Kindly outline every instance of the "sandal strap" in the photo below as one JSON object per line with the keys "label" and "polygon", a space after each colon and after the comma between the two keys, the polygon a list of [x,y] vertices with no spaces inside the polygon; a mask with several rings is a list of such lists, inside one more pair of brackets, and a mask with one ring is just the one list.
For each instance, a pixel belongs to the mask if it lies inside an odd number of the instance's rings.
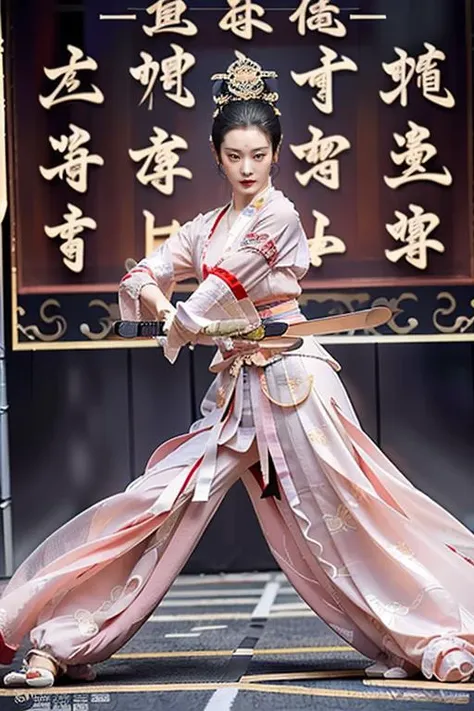
{"label": "sandal strap", "polygon": [[60,673],[65,673],[67,666],[57,660],[54,656],[47,652],[43,650],[35,649],[30,649],[25,656],[24,664],[25,662],[27,667],[32,656],[36,656],[45,658],[53,664],[55,668],[55,677]]}

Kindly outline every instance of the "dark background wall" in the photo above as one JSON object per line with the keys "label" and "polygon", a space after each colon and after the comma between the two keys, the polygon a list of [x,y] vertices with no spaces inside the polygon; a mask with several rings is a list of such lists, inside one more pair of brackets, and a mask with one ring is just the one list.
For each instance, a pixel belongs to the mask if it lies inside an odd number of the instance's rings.
{"label": "dark background wall", "polygon": [[[17,564],[48,534],[86,506],[125,487],[133,477],[140,475],[149,455],[162,441],[187,429],[196,414],[199,402],[212,377],[206,369],[212,352],[204,348],[183,352],[174,367],[168,364],[159,349],[34,352],[7,353],[15,553]],[[431,344],[341,345],[328,348],[343,365],[342,377],[366,430],[414,483],[474,529],[474,416],[473,345],[466,343]],[[229,494],[185,569],[189,572],[266,569],[275,567],[242,486],[238,483]]]}
{"label": "dark background wall", "polygon": [[[186,430],[197,414],[199,402],[211,378],[206,368],[212,353],[203,349],[183,352],[174,368],[167,363],[159,350],[149,349],[88,351],[8,352],[7,365],[15,553],[17,565],[48,534],[91,503],[120,490],[142,471],[149,454],[165,439]],[[356,345],[333,346],[328,349],[343,365],[342,376],[366,430],[412,481],[474,530],[474,343],[455,343]],[[227,497],[188,564],[188,572],[265,569],[275,565],[264,542],[243,488],[238,483]],[[418,43],[420,28],[400,18],[407,33],[415,32]],[[9,274],[8,225],[4,225],[6,270]],[[34,38],[44,42],[50,35],[33,24]],[[437,22],[444,37],[445,25],[431,12],[427,20]],[[72,12],[64,12],[67,22],[72,22]],[[0,545],[0,575],[4,570]],[[18,10],[22,4],[15,1],[11,5]],[[41,3],[42,18],[48,16]],[[372,10],[377,11],[378,3],[374,0]]]}

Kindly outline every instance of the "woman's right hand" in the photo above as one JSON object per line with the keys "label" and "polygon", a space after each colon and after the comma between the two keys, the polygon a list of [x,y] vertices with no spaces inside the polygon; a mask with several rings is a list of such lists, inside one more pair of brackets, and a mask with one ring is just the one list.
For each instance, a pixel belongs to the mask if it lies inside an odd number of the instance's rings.
{"label": "woman's right hand", "polygon": [[153,284],[147,284],[141,289],[140,296],[140,300],[147,310],[156,320],[163,321],[170,324],[175,315],[176,309],[161,291],[157,285]]}

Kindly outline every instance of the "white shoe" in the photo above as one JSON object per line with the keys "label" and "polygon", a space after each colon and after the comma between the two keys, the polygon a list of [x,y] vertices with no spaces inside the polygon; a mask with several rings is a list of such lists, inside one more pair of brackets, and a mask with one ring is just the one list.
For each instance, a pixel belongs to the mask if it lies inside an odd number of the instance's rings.
{"label": "white shoe", "polygon": [[19,670],[10,672],[5,675],[3,679],[3,683],[5,687],[19,688],[26,687],[26,666],[24,666]]}
{"label": "white shoe", "polygon": [[48,688],[54,685],[55,679],[55,675],[48,670],[34,667],[28,667],[25,662],[20,670],[11,672],[5,675],[3,682],[5,687],[14,688],[23,688],[27,687],[36,688]]}
{"label": "white shoe", "polygon": [[402,668],[398,666],[390,667],[385,663],[378,661],[366,668],[365,671],[366,676],[370,678],[402,679],[406,679],[408,677],[408,673]]}

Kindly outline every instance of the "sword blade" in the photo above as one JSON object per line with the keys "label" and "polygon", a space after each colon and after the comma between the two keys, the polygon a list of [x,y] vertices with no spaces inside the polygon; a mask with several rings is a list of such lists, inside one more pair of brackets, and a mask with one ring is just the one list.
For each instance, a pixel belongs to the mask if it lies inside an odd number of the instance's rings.
{"label": "sword blade", "polygon": [[[265,335],[261,342],[282,337],[301,337],[313,335],[326,335],[377,327],[386,323],[392,318],[393,314],[390,308],[381,306],[354,312],[290,324],[282,322],[263,323]],[[154,338],[163,335],[163,323],[156,321],[118,321],[114,323],[114,333],[123,338]],[[235,336],[244,340],[247,336]]]}
{"label": "sword blade", "polygon": [[389,307],[380,306],[364,310],[297,323],[289,325],[285,335],[291,336],[330,335],[354,330],[358,330],[372,328],[383,325],[391,320],[393,313]]}

